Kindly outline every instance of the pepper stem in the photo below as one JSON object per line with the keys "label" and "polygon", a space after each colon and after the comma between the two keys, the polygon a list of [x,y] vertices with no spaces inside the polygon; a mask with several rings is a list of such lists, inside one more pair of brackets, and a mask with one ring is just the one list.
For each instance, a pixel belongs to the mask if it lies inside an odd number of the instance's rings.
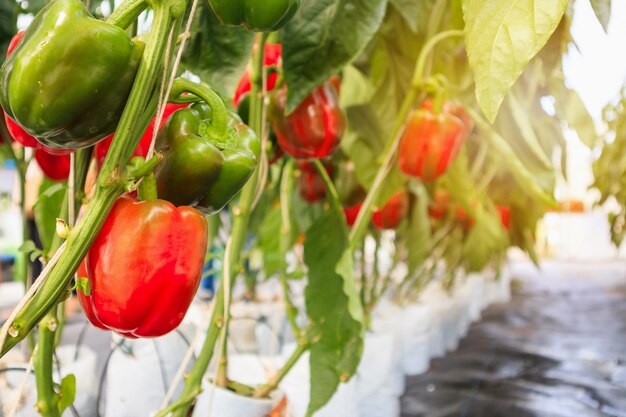
{"label": "pepper stem", "polygon": [[198,97],[210,106],[212,113],[212,120],[210,126],[210,134],[221,140],[228,132],[228,111],[222,99],[217,93],[204,83],[199,84],[183,78],[178,78],[174,80],[169,99],[170,102],[189,102],[189,98],[181,95],[184,93],[190,93]]}

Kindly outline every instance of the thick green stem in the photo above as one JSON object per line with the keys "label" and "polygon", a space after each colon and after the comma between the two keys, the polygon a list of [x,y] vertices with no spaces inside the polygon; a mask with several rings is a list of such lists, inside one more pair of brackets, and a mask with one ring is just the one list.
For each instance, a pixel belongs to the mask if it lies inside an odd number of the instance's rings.
{"label": "thick green stem", "polygon": [[281,369],[274,375],[268,383],[257,388],[253,396],[255,398],[266,398],[274,391],[305,352],[307,352],[310,346],[309,344],[300,342],[297,346],[296,349],[288,359]]}
{"label": "thick green stem", "polygon": [[18,314],[10,327],[2,330],[7,336],[2,346],[1,355],[5,353],[26,336],[30,331],[63,297],[76,270],[101,228],[116,200],[123,190],[125,166],[130,159],[141,137],[140,127],[137,123],[142,117],[148,106],[151,93],[163,68],[163,61],[169,33],[171,26],[179,27],[180,21],[172,23],[171,5],[181,0],[165,0],[163,4],[155,1],[153,28],[128,101],[117,129],[116,134],[98,179],[98,185],[91,203],[80,223],[71,232],[66,243],[66,249],[62,254],[41,288]]}
{"label": "thick green stem", "polygon": [[294,169],[294,165],[293,160],[289,159],[284,168],[280,186],[281,225],[280,238],[280,263],[279,280],[282,288],[286,312],[286,316],[290,324],[296,340],[300,340],[302,335],[302,331],[297,323],[298,310],[293,303],[291,299],[287,275],[287,253],[291,244],[291,233],[292,235],[290,214],[291,210],[291,197],[294,187],[293,175]]}
{"label": "thick green stem", "polygon": [[[176,102],[183,93],[190,93],[200,98],[210,106],[211,110],[211,127],[213,132],[220,138],[228,129],[228,111],[223,101],[219,95],[206,84],[199,84],[183,78],[178,78],[174,80],[169,101]],[[186,102],[190,99],[184,96],[183,102]]]}
{"label": "thick green stem", "polygon": [[[173,417],[186,417],[201,388],[203,378],[207,370],[213,356],[220,331],[227,331],[227,325],[228,317],[224,315],[224,305],[230,305],[230,297],[239,268],[240,254],[248,232],[248,226],[252,205],[254,201],[258,179],[258,168],[248,182],[242,189],[238,205],[233,208],[234,220],[230,238],[228,244],[228,255],[223,261],[229,274],[230,288],[226,288],[224,279],[216,295],[209,329],[203,345],[202,350],[189,374],[179,400],[171,404],[168,408],[176,408]],[[251,112],[251,127],[260,135],[262,128],[262,113],[263,107],[262,86],[255,74],[262,68],[263,54],[266,34],[258,34],[259,41],[257,55],[253,60],[252,73]],[[164,417],[168,415],[168,410],[164,409],[157,413],[156,417]],[[226,373],[227,367],[227,360],[223,365]],[[221,357],[219,363],[223,363]]]}
{"label": "thick green stem", "polygon": [[60,417],[58,405],[59,401],[59,397],[54,388],[53,379],[53,359],[55,331],[57,326],[57,321],[55,311],[50,311],[40,325],[40,329],[38,345],[34,360],[34,365],[38,398],[36,405],[37,411],[44,417]]}
{"label": "thick green stem", "polygon": [[147,9],[148,3],[144,0],[126,0],[116,8],[106,20],[106,22],[124,29],[128,28],[132,24],[133,24],[142,12]]}

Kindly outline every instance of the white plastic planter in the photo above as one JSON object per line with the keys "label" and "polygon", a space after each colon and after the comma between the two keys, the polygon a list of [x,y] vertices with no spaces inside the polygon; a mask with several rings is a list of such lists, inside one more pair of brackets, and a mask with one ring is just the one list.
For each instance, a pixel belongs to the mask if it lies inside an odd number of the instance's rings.
{"label": "white plastic planter", "polygon": [[[186,342],[178,333],[172,332],[167,335],[156,339],[150,339],[124,340],[123,347],[118,347],[112,355],[107,370],[106,387],[107,391],[105,413],[105,417],[128,417],[147,416],[159,409],[162,400],[165,396],[188,349]],[[179,384],[176,394],[180,393],[183,384]]]}
{"label": "white plastic planter", "polygon": [[[310,377],[309,354],[305,353],[286,376],[280,386],[281,390],[287,395],[288,409],[288,415],[291,417],[304,417],[308,408],[310,395]],[[314,414],[314,417],[359,417],[358,399],[357,382],[354,376],[347,384],[340,384],[338,389],[329,402],[322,408]],[[287,346],[283,351],[283,362],[293,351],[295,346]]]}
{"label": "white plastic planter", "polygon": [[405,375],[418,375],[427,371],[430,363],[430,328],[432,324],[432,319],[435,310],[429,304],[412,304],[405,308],[402,316],[403,336],[403,367]]}
{"label": "white plastic planter", "polygon": [[[77,387],[75,400],[73,405],[81,417],[93,417],[97,416],[96,409],[97,380],[94,376],[96,372],[96,354],[87,347],[80,347],[78,355],[75,360],[75,349],[73,345],[58,347],[57,356],[60,362],[60,369],[61,377],[71,374],[75,374]],[[24,377],[24,371],[12,371],[4,373],[0,376],[0,415],[5,415],[13,406]],[[20,404],[14,417],[38,417],[39,415],[34,408],[37,397],[35,385],[35,376],[30,374],[20,397]],[[28,365],[22,361],[14,362],[2,362],[1,367],[25,367]],[[59,369],[55,367],[53,377],[55,383],[60,383],[59,374]],[[63,413],[63,417],[69,417],[73,415],[69,409]]]}
{"label": "white plastic planter", "polygon": [[205,380],[203,383],[203,394],[198,399],[193,415],[195,417],[266,417],[279,403],[285,395],[279,391],[275,391],[269,399],[255,399],[238,395],[231,391],[213,386],[212,384]]}
{"label": "white plastic planter", "polygon": [[399,401],[399,394],[395,391],[393,386],[395,359],[394,344],[395,340],[393,333],[386,333],[378,334],[369,332],[365,335],[364,353],[356,376],[357,382],[359,413],[360,417],[398,417],[400,412]]}
{"label": "white plastic planter", "polygon": [[402,319],[403,311],[401,308],[387,300],[382,299],[373,314],[371,329],[374,334],[382,334],[384,333],[393,335],[393,360],[389,384],[395,393],[399,396],[403,394],[405,389],[405,377],[403,363],[404,354],[403,343],[403,330]]}

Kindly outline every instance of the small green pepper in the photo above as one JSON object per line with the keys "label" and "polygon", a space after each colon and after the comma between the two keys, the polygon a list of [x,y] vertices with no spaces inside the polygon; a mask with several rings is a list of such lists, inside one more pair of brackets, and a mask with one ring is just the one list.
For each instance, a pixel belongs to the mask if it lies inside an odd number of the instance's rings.
{"label": "small green pepper", "polygon": [[76,149],[92,145],[112,133],[117,126],[135,78],[144,49],[144,43],[133,41],[123,29],[93,18],[80,0],[54,0],[44,7],[29,26],[18,46],[0,68],[0,102],[5,112],[31,135],[48,147],[60,149]]}
{"label": "small green pepper", "polygon": [[205,86],[194,86],[186,80],[177,80],[174,90],[183,85],[179,91],[185,91],[200,95],[206,101],[192,104],[189,108],[177,110],[168,120],[159,133],[156,144],[156,149],[165,153],[165,158],[155,170],[158,196],[178,206],[183,205],[195,206],[207,213],[212,214],[219,211],[241,190],[256,168],[261,152],[260,140],[251,128],[243,123],[237,114],[228,111],[219,97]]}
{"label": "small green pepper", "polygon": [[238,27],[243,26],[251,30],[258,32],[270,32],[278,30],[291,20],[299,8],[302,0],[209,0],[209,3],[219,20],[226,25]]}

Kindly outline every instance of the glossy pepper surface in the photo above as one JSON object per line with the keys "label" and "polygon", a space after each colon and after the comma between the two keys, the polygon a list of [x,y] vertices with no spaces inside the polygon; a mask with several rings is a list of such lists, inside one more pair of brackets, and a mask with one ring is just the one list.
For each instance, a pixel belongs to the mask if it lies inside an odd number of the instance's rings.
{"label": "glossy pepper surface", "polygon": [[[278,44],[266,43],[264,49],[264,66],[268,69],[282,67],[282,45]],[[252,85],[250,72],[252,67],[248,64],[238,84],[234,95],[233,102],[236,107],[239,107],[241,102],[251,92]],[[275,71],[268,71],[266,82],[266,90],[269,92],[274,90],[278,79],[278,73]],[[255,44],[255,49],[258,47]]]}
{"label": "glossy pepper surface", "polygon": [[85,259],[84,271],[79,271],[79,275],[85,274],[89,281],[90,295],[79,292],[79,300],[88,319],[97,327],[112,330],[121,335],[129,338],[161,336],[175,329],[181,322],[190,305],[199,285],[207,247],[208,226],[206,220],[200,212],[190,207],[175,207],[171,203],[161,200],[138,202],[127,196],[122,196],[115,204]]}
{"label": "glossy pepper surface", "polygon": [[34,19],[16,48],[0,68],[0,103],[7,114],[31,135],[46,146],[63,149],[76,149],[92,145],[113,132],[119,120],[134,80],[143,52],[143,43],[133,42],[124,30],[91,17],[80,0],[54,0],[46,5]]}
{"label": "glossy pepper surface", "polygon": [[40,149],[36,149],[34,153],[34,157],[45,176],[53,180],[58,181],[67,180],[70,173],[70,165],[71,163],[69,155],[56,155],[50,154],[44,150]]}
{"label": "glossy pepper surface", "polygon": [[467,136],[467,131],[462,121],[453,114],[447,113],[444,107],[441,112],[425,109],[414,110],[409,116],[400,144],[399,153],[399,164],[402,171],[407,175],[419,178],[427,182],[431,182],[435,180],[445,172],[450,164],[457,156]]}
{"label": "glossy pepper surface", "polygon": [[237,27],[242,26],[257,32],[272,32],[277,30],[284,26],[294,16],[301,4],[301,0],[209,0],[209,4],[220,21],[224,24]]}
{"label": "glossy pepper surface", "polygon": [[332,82],[328,81],[315,90],[290,114],[285,117],[285,109],[287,98],[287,91],[286,87],[276,90],[272,96],[270,111],[270,119],[279,144],[286,153],[293,157],[302,159],[327,157],[335,152],[345,131],[345,117],[339,105],[338,93]]}
{"label": "glossy pepper surface", "polygon": [[[306,201],[310,203],[315,203],[325,199],[326,195],[326,187],[322,177],[321,176],[314,165],[307,161],[298,161],[298,167],[301,175],[298,178],[298,190],[301,197]],[[326,167],[327,172],[330,172],[330,168]]]}
{"label": "glossy pepper surface", "polygon": [[346,220],[346,222],[351,228],[355,223],[362,206],[362,202],[359,202],[354,205],[346,207],[344,207],[344,213]]}
{"label": "glossy pepper surface", "polygon": [[392,196],[381,209],[373,211],[373,222],[378,229],[395,229],[407,215],[409,210],[409,194],[405,191],[400,191]]}
{"label": "glossy pepper surface", "polygon": [[[156,116],[154,116],[146,130],[133,154],[133,157],[146,157],[152,141],[156,120]],[[98,168],[101,168],[114,138],[114,135],[110,135],[95,146],[94,155],[97,162]],[[176,104],[168,103],[165,107],[164,113],[160,124],[159,129],[165,124],[167,119],[177,110],[188,106],[185,104]]]}
{"label": "glossy pepper surface", "polygon": [[225,132],[214,130],[215,125],[212,119],[212,109],[205,103],[196,103],[187,108],[175,111],[160,131],[156,145],[157,150],[167,150],[165,158],[155,170],[158,196],[177,205],[186,205],[195,206],[208,213],[214,213],[220,210],[240,191],[254,171],[258,163],[261,150],[260,141],[252,129],[243,123],[237,114],[227,111],[227,128]]}

